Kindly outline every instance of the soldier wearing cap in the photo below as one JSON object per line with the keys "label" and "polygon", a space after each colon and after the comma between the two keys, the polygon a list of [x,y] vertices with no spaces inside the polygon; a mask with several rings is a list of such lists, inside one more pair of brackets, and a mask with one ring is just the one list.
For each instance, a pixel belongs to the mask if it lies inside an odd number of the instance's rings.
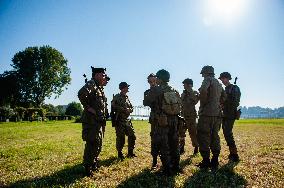
{"label": "soldier wearing cap", "polygon": [[102,143],[102,137],[104,133],[106,123],[107,113],[107,100],[104,93],[103,86],[106,85],[105,68],[96,68],[92,67],[92,79],[86,82],[86,83],[78,92],[78,97],[80,101],[84,108],[84,110],[81,118],[82,122],[82,138],[85,142],[85,146],[83,160],[83,164],[85,168],[87,176],[91,176],[94,170],[97,170],[98,166],[98,157],[101,151]]}
{"label": "soldier wearing cap", "polygon": [[193,153],[195,156],[198,152],[197,132],[196,127],[196,121],[197,115],[195,107],[199,100],[199,94],[197,91],[193,90],[193,83],[192,79],[187,78],[182,82],[184,85],[184,90],[181,96],[182,104],[182,114],[185,119],[185,123],[181,126],[179,128],[179,134],[180,138],[179,139],[180,149],[180,153],[183,155],[184,151],[186,132],[188,130],[190,138],[191,138],[192,146],[194,147],[194,151]]}
{"label": "soldier wearing cap", "polygon": [[155,139],[155,144],[158,148],[157,149],[159,152],[162,163],[164,170],[163,170],[166,175],[170,175],[181,171],[179,164],[180,160],[179,144],[178,131],[178,116],[181,110],[181,104],[180,97],[179,93],[175,89],[168,85],[170,75],[168,71],[161,69],[156,74],[158,86],[151,94],[153,101],[152,105],[155,110],[154,123],[156,125],[156,129],[153,133],[152,139]]}
{"label": "soldier wearing cap", "polygon": [[[218,158],[221,150],[219,132],[221,124],[221,115],[222,117],[221,109],[221,105],[225,100],[226,95],[222,86],[219,82],[214,76],[214,68],[211,66],[204,66],[201,71],[202,76],[204,79],[200,88],[199,89],[200,95],[200,99],[199,118],[197,128],[197,139],[199,144],[199,148],[201,155],[203,159],[201,163],[199,163],[198,167],[206,169],[210,167],[215,170],[219,165]],[[210,162],[210,150],[213,156]]]}
{"label": "soldier wearing cap", "polygon": [[131,121],[128,119],[130,115],[133,111],[133,107],[127,95],[129,88],[130,84],[129,86],[126,82],[121,82],[119,85],[120,93],[115,95],[111,103],[112,107],[112,109],[116,115],[116,123],[115,127],[116,133],[116,148],[118,153],[118,157],[122,160],[124,159],[124,156],[122,152],[125,142],[125,135],[128,136],[128,153],[127,157],[133,158],[131,157],[136,157],[135,153],[134,155],[135,142],[136,138],[134,130]]}
{"label": "soldier wearing cap", "polygon": [[157,166],[157,158],[159,154],[159,148],[157,140],[157,132],[156,134],[157,128],[157,120],[156,122],[157,109],[155,108],[156,104],[154,103],[158,102],[154,100],[155,98],[155,94],[157,90],[158,86],[157,83],[157,79],[155,74],[151,73],[147,78],[150,88],[144,92],[144,96],[143,105],[145,106],[149,106],[151,109],[150,117],[149,118],[149,122],[151,126],[151,130],[150,134],[151,138],[151,154],[153,159],[152,164],[152,169],[155,169]]}
{"label": "soldier wearing cap", "polygon": [[233,128],[236,117],[237,111],[237,107],[239,106],[241,93],[239,87],[230,83],[231,78],[231,74],[227,72],[222,72],[224,73],[221,73],[219,78],[225,86],[225,91],[227,95],[227,98],[224,103],[223,110],[223,114],[222,127],[224,136],[230,152],[229,157],[228,155],[229,160],[236,162],[239,161],[239,158],[233,134]]}

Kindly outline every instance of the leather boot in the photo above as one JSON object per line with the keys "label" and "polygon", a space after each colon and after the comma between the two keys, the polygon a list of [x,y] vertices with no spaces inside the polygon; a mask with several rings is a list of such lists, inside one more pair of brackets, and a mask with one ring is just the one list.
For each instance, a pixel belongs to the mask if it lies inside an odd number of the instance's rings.
{"label": "leather boot", "polygon": [[197,166],[201,169],[208,169],[210,166],[210,159],[208,158],[203,158],[203,159]]}
{"label": "leather boot", "polygon": [[153,156],[152,167],[152,169],[156,169],[157,167],[157,156]]}
{"label": "leather boot", "polygon": [[138,157],[134,154],[133,149],[129,149],[131,150],[128,150],[128,154],[127,157],[129,158]]}
{"label": "leather boot", "polygon": [[211,163],[210,164],[212,169],[218,169],[219,164],[218,160],[218,156],[214,156],[214,154],[211,160]]}
{"label": "leather boot", "polygon": [[195,146],[193,155],[197,155],[199,151],[198,152],[198,147],[196,147]]}
{"label": "leather boot", "polygon": [[118,157],[121,161],[122,160],[125,158],[122,152],[123,151],[118,151]]}
{"label": "leather boot", "polygon": [[91,169],[92,169],[92,167],[88,165],[86,165],[85,167],[84,165],[85,171],[85,176],[90,177],[94,174],[93,173]]}
{"label": "leather boot", "polygon": [[237,149],[234,145],[234,147],[229,147],[230,155],[229,153],[228,159],[233,162],[239,162],[240,159],[239,158],[238,151],[237,153]]}

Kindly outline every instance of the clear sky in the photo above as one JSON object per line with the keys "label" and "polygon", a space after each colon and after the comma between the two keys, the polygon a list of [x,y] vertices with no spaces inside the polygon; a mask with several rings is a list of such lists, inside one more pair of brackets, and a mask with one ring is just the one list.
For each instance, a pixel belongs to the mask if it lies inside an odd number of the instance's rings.
{"label": "clear sky", "polygon": [[156,72],[162,68],[167,69],[171,75],[170,84],[182,93],[183,88],[182,81],[188,77],[193,79],[195,89],[199,88],[202,81],[200,70],[205,65],[213,65],[217,76],[224,70],[239,78],[238,83],[242,92],[241,106],[279,107],[284,105],[284,0],[127,0],[80,1],[64,0],[19,0],[0,0],[0,73],[11,69],[11,59],[15,53],[31,46],[49,45],[61,51],[68,60],[68,65],[71,69],[71,75],[72,81],[67,90],[57,99],[52,98],[45,101],[54,105],[67,104],[72,101],[78,101],[77,92],[85,82],[82,74],[86,73],[90,79],[91,71],[90,66],[107,67],[107,72],[111,79],[106,89],[106,93],[110,102],[112,94],[119,93],[118,85],[122,80],[131,84],[129,96],[134,105],[142,105],[143,93],[148,87],[146,78],[149,73]]}

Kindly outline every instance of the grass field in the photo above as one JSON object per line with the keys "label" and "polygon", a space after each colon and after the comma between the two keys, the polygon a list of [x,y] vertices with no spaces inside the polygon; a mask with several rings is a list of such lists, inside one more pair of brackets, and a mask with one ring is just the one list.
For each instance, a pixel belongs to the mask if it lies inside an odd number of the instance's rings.
{"label": "grass field", "polygon": [[[196,166],[201,160],[201,155],[191,156],[192,149],[188,135],[186,138],[186,152],[181,159],[181,166],[184,172],[174,177],[164,177],[159,171],[150,171],[151,162],[150,147],[149,126],[146,121],[133,121],[137,139],[135,152],[139,157],[122,161],[117,160],[115,146],[115,133],[109,122],[108,122],[100,158],[100,169],[93,177],[89,178],[83,176],[84,170],[81,164],[84,144],[81,138],[81,124],[77,124],[70,121],[2,123],[0,125],[0,187],[98,187],[218,187],[283,187],[284,183],[284,119],[279,119],[275,120],[242,120],[238,121],[234,129],[235,138],[239,149],[241,160],[238,164],[232,164],[227,161],[228,150],[222,134],[222,130],[220,131],[222,146],[219,170],[215,172],[207,171],[201,171]],[[125,146],[124,154],[127,151]]]}

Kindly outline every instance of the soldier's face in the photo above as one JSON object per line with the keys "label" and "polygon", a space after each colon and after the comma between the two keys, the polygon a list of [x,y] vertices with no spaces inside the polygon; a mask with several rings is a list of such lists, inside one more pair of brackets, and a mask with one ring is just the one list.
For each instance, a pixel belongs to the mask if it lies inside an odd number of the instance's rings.
{"label": "soldier's face", "polygon": [[187,90],[192,88],[192,85],[188,84],[184,84],[184,89]]}
{"label": "soldier's face", "polygon": [[96,74],[95,75],[95,80],[100,84],[98,85],[103,86],[107,84],[106,76],[105,73],[98,73]]}
{"label": "soldier's face", "polygon": [[148,80],[148,82],[151,88],[152,87],[157,86],[157,79],[154,77],[149,77]]}
{"label": "soldier's face", "polygon": [[229,81],[229,79],[227,78],[220,78],[221,81],[225,86],[228,85]]}
{"label": "soldier's face", "polygon": [[121,93],[125,94],[128,93],[129,89],[128,87],[125,87],[121,89]]}

